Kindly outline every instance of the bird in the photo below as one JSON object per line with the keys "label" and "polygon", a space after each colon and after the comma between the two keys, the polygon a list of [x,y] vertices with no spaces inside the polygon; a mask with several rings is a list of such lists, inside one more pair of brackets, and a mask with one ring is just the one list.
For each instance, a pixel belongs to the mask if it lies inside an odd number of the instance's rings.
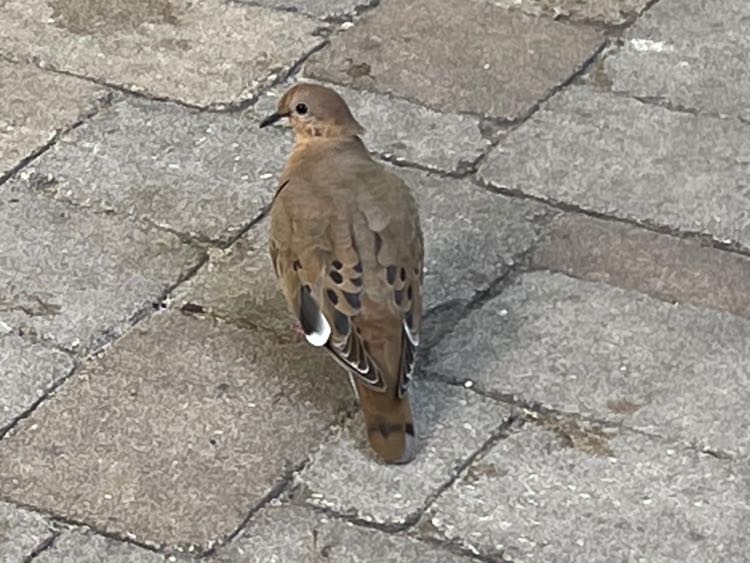
{"label": "bird", "polygon": [[363,413],[369,445],[383,462],[390,464],[405,464],[415,457],[417,440],[409,393],[416,360],[422,317],[424,245],[417,204],[411,189],[399,176],[371,157],[361,138],[364,131],[341,96],[331,88],[313,83],[297,83],[287,90],[278,101],[276,111],[261,121],[261,129],[286,118],[294,133],[294,147],[282,171],[270,207],[270,255],[280,288],[309,345],[326,349],[347,372]]}

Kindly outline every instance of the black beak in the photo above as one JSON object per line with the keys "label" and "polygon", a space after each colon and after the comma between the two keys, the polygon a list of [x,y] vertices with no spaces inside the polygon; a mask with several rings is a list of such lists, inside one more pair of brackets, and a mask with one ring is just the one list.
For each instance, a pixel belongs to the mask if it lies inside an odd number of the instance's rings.
{"label": "black beak", "polygon": [[284,117],[288,117],[288,114],[282,114],[275,112],[262,120],[259,126],[261,128],[271,125]]}

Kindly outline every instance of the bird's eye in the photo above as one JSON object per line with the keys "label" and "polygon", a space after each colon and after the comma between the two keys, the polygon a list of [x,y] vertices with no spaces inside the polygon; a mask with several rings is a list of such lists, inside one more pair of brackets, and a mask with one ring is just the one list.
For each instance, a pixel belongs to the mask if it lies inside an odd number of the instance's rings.
{"label": "bird's eye", "polygon": [[307,105],[303,103],[300,103],[295,106],[295,110],[298,114],[303,115],[307,113],[308,109]]}

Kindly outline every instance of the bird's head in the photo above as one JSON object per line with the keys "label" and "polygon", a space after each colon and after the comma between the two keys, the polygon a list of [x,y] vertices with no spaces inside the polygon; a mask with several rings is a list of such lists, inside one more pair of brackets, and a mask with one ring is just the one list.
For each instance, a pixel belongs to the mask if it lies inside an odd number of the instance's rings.
{"label": "bird's head", "polygon": [[315,137],[340,138],[360,135],[364,130],[354,117],[342,97],[330,88],[314,84],[299,83],[287,90],[278,103],[277,111],[265,118],[260,124],[261,129],[287,117],[298,138],[303,139]]}

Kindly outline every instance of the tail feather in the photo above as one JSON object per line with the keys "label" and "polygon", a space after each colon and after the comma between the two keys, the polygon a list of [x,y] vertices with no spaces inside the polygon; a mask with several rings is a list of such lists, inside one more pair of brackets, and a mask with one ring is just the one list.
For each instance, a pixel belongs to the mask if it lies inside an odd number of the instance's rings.
{"label": "tail feather", "polygon": [[355,380],[358,395],[362,411],[364,415],[368,440],[373,450],[387,463],[407,463],[414,457],[416,445],[414,422],[408,396],[398,398],[395,393],[386,393],[375,391]]}

